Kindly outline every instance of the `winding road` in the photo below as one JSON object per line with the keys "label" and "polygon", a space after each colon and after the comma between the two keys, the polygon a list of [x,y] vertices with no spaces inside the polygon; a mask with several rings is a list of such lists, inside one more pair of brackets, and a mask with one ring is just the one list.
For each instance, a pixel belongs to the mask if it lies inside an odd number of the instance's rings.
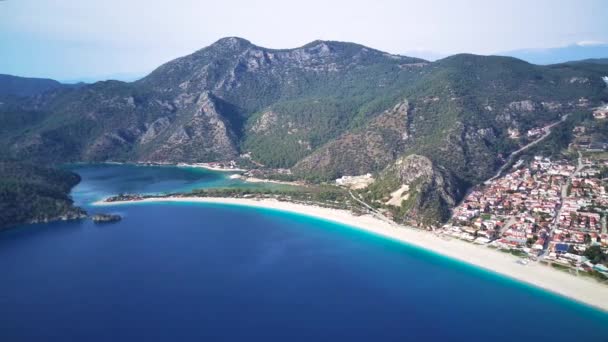
{"label": "winding road", "polygon": [[[484,182],[484,184],[488,184],[495,179],[499,177],[508,165],[510,165],[513,159],[516,155],[537,144],[548,137],[552,133],[551,128],[563,122],[567,119],[568,115],[568,114],[562,116],[560,120],[542,128],[546,131],[542,136],[517,150],[511,153],[508,158],[504,165],[499,169],[496,175]],[[398,224],[384,215],[376,209],[353,194],[352,190],[348,190],[349,194],[354,200],[362,205],[367,209],[375,216],[389,223],[394,226],[399,227],[407,227]],[[580,164],[580,156],[579,158],[579,166]]]}
{"label": "winding road", "polygon": [[517,150],[511,153],[507,159],[507,160],[497,172],[495,175],[484,182],[485,185],[489,185],[492,181],[500,177],[502,173],[511,163],[514,157],[520,153],[524,151],[537,144],[548,137],[552,133],[551,128],[563,122],[567,119],[568,115],[568,114],[562,116],[560,120],[549,125],[543,128],[546,132],[540,137]]}

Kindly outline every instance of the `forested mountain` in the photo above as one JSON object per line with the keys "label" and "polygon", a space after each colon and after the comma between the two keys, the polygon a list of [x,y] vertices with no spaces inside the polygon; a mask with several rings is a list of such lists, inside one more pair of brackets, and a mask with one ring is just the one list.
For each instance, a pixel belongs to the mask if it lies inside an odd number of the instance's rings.
{"label": "forested mountain", "polygon": [[[447,180],[451,200],[441,196],[442,207],[458,200],[464,189],[489,177],[504,161],[503,156],[516,148],[520,141],[509,137],[508,132],[522,132],[558,120],[562,115],[575,111],[586,111],[608,100],[608,93],[602,77],[608,75],[608,65],[588,62],[536,66],[510,57],[456,55],[432,63],[420,59],[393,55],[352,43],[316,41],[295,49],[276,50],[259,47],[243,39],[231,37],[223,39],[192,54],[164,64],[143,79],[130,83],[107,81],[75,88],[62,87],[25,97],[11,97],[0,104],[0,154],[23,160],[52,162],[122,160],[131,161],[198,162],[236,159],[246,153],[259,165],[271,168],[292,168],[295,177],[316,181],[326,181],[345,175],[376,173],[381,177],[398,159],[405,163],[420,160],[402,157],[417,155],[431,162],[419,164],[441,172],[441,178]],[[432,193],[435,182],[427,182],[423,192]]]}
{"label": "forested mountain", "polygon": [[[428,65],[421,76],[402,89],[401,98],[408,103],[407,112],[401,112],[401,127],[391,124],[380,125],[388,129],[396,129],[404,134],[400,142],[384,142],[385,139],[395,140],[394,136],[385,132],[376,134],[374,139],[352,138],[353,134],[369,136],[369,129],[377,125],[377,121],[390,113],[381,113],[378,117],[368,121],[361,130],[352,130],[339,139],[316,151],[296,165],[296,169],[308,173],[314,170],[325,172],[330,178],[346,172],[363,173],[377,169],[364,166],[376,158],[371,156],[363,158],[358,148],[340,148],[338,143],[343,139],[352,139],[362,147],[387,152],[386,148],[373,148],[379,142],[392,146],[390,152],[398,154],[416,153],[429,156],[435,161],[445,164],[469,181],[475,182],[488,176],[501,162],[498,155],[513,149],[513,142],[506,137],[508,129],[522,131],[556,120],[563,114],[579,108],[579,98],[597,99],[605,95],[603,81],[594,72],[565,66],[550,68],[535,66],[513,58],[466,55],[456,55]],[[335,163],[328,160],[333,154],[351,162]],[[331,151],[337,146],[337,151]]]}
{"label": "forested mountain", "polygon": [[26,78],[0,74],[0,96],[12,95],[13,96],[29,96],[41,94],[47,91],[60,88],[64,86],[59,82],[51,79],[35,78]]}
{"label": "forested mountain", "polygon": [[0,230],[18,224],[51,221],[55,220],[80,218],[87,215],[83,210],[74,206],[72,201],[68,194],[73,186],[80,181],[80,177],[72,172],[36,166],[21,162],[11,161],[0,161]]}

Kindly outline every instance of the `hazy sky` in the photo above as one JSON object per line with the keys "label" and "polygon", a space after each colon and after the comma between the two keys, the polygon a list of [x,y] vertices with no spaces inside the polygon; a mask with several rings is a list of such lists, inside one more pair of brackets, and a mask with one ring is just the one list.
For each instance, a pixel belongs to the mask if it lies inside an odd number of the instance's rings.
{"label": "hazy sky", "polygon": [[316,39],[351,41],[393,53],[404,53],[423,50],[447,54],[466,52],[486,54],[523,48],[555,47],[581,42],[608,42],[608,0],[519,0],[485,1],[401,0],[344,1],[320,0],[292,1],[218,0],[214,1],[174,0],[159,1],[147,0],[0,0],[0,72],[26,76],[49,77],[63,80],[105,76],[126,73],[142,74],[169,60],[192,52],[226,36],[240,36],[258,45],[273,48],[288,48],[297,47]]}

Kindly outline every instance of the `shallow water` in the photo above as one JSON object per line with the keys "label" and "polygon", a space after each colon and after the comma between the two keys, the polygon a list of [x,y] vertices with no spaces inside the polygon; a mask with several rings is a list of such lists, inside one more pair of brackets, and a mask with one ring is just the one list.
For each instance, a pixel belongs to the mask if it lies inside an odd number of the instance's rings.
{"label": "shallow water", "polygon": [[212,171],[202,168],[166,166],[143,166],[127,164],[74,164],[66,167],[79,174],[84,180],[73,189],[72,196],[78,205],[87,206],[91,203],[109,196],[124,193],[160,194],[172,192],[188,192],[194,189],[207,188],[229,188],[233,187],[246,188],[263,188],[282,189],[289,188],[289,186],[271,183],[250,183],[237,179],[230,179],[229,176],[235,173]]}

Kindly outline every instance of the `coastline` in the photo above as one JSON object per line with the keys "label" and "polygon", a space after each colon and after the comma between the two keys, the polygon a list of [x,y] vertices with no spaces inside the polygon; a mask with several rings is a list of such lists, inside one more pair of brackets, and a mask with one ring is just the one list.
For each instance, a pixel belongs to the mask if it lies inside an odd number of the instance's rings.
{"label": "coastline", "polygon": [[519,258],[507,253],[455,239],[447,239],[426,231],[397,227],[370,215],[355,216],[349,211],[268,199],[223,198],[197,197],[158,197],[135,201],[95,202],[94,206],[111,206],[138,203],[165,202],[211,203],[263,208],[284,211],[315,217],[345,225],[416,247],[481,268],[488,271],[538,287],[599,309],[608,312],[608,288],[594,280],[575,276],[546,266],[531,262],[527,265],[522,265],[516,262]]}
{"label": "coastline", "polygon": [[234,168],[228,168],[213,166],[202,163],[191,164],[183,163],[179,163],[175,164],[172,164],[177,167],[188,168],[200,168],[212,171],[223,172],[233,172],[237,173],[242,172],[246,172],[247,170],[246,169]]}
{"label": "coastline", "polygon": [[295,186],[305,186],[307,185],[303,182],[297,181],[284,181],[268,179],[258,178],[256,177],[244,176],[241,174],[235,174],[230,176],[230,178],[235,179],[239,179],[245,182],[252,183],[262,183],[277,184]]}
{"label": "coastline", "polygon": [[[166,166],[182,168],[200,168],[212,171],[223,172],[228,172],[241,173],[249,170],[237,168],[228,168],[209,165],[208,163],[181,163],[161,162],[139,161],[128,161],[124,162],[114,161],[103,161],[98,164],[117,165],[123,165],[146,166]],[[83,163],[79,162],[73,164],[81,164],[85,165],[89,163]]]}
{"label": "coastline", "polygon": [[[305,182],[295,181],[284,181],[246,176],[242,174],[250,170],[238,168],[227,168],[208,165],[207,163],[196,163],[192,164],[186,163],[172,163],[150,162],[129,162],[105,161],[100,164],[115,165],[126,165],[143,166],[157,166],[183,168],[202,169],[216,172],[225,173],[233,173],[229,178],[234,179],[238,179],[248,183],[264,183],[297,186],[305,186]],[[85,165],[88,163],[74,163],[77,164],[81,164]]]}

